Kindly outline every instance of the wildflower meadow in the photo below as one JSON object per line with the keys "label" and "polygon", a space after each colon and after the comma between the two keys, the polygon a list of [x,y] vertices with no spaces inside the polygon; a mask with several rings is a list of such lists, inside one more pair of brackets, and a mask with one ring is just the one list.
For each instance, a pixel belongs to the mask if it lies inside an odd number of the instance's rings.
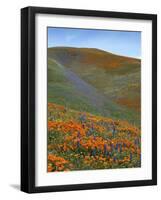
{"label": "wildflower meadow", "polygon": [[48,168],[48,172],[70,171],[77,170],[111,169],[120,168],[132,168],[141,167],[141,134],[140,130],[136,127],[130,124],[126,121],[116,120],[109,118],[93,115],[89,113],[77,111],[69,109],[64,106],[52,103],[48,103]]}

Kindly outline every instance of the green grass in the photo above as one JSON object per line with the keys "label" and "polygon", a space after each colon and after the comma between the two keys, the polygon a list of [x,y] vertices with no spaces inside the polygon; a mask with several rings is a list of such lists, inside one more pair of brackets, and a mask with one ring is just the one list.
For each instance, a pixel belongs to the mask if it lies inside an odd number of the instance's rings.
{"label": "green grass", "polygon": [[[141,77],[141,61],[138,59],[131,58],[115,55],[98,49],[82,48],[57,47],[55,48],[49,48],[48,53],[49,57],[54,59],[61,64],[75,72],[78,75],[84,80],[96,88],[109,98],[111,98],[113,102],[118,102],[118,100],[123,98],[130,101],[137,102],[138,104],[138,109],[140,106],[140,101],[137,99],[140,99]],[[136,109],[134,105],[133,110]]]}
{"label": "green grass", "polygon": [[58,64],[52,60],[49,59],[48,62],[48,102],[51,102],[59,104],[64,105],[67,107],[75,109],[81,111],[86,110],[84,111],[91,112],[97,114],[99,113],[97,108],[92,107],[87,97],[86,97],[79,93],[75,88],[66,78],[64,74],[64,70],[61,65]]}
{"label": "green grass", "polygon": [[[117,104],[111,98],[111,101],[108,97],[107,100],[104,105],[100,108],[96,106],[91,105],[91,104],[88,98],[77,90],[75,88],[71,83],[65,76],[65,67],[52,59],[48,59],[48,102],[52,102],[58,104],[63,105],[69,108],[83,112],[84,111],[89,112],[96,115],[100,115],[114,118],[115,119],[119,119],[128,120],[129,122],[138,126],[140,126],[140,113],[139,113],[134,110],[129,109],[124,106],[121,106]],[[104,73],[104,77],[99,74],[97,69],[97,73],[93,74],[94,81],[96,79],[103,83],[102,79],[104,79],[106,83],[105,75]],[[108,90],[108,91],[110,95],[110,90],[113,90],[111,85],[109,85]],[[115,89],[119,90],[119,84]],[[99,78],[95,75],[98,74]],[[121,91],[116,91],[116,93],[120,92]],[[110,83],[110,81],[108,81],[108,85]],[[95,86],[94,82],[92,84]]]}

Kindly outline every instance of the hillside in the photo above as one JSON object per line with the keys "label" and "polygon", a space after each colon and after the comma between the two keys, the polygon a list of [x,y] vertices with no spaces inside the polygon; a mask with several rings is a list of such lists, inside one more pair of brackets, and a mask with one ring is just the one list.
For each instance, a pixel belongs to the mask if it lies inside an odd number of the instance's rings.
{"label": "hillside", "polygon": [[72,65],[76,63],[79,64],[95,65],[98,67],[103,68],[107,70],[112,70],[120,68],[122,69],[123,68],[126,66],[130,66],[132,68],[129,70],[133,70],[132,67],[136,65],[140,65],[140,61],[139,59],[131,58],[123,56],[116,55],[99,49],[91,48],[82,48],[64,47],[56,47],[52,48],[49,48],[48,51],[48,57],[53,58],[60,62],[61,64],[66,65]]}
{"label": "hillside", "polygon": [[128,122],[119,120],[115,120],[108,118],[93,115],[89,113],[84,112],[80,112],[64,107],[64,106],[51,103],[48,103],[48,172],[70,171],[77,170],[115,169],[118,168],[132,168],[141,166],[141,135],[140,130],[136,127],[129,124]]}
{"label": "hillside", "polygon": [[138,59],[121,56],[117,55],[97,49],[83,48],[56,47],[54,48],[48,48],[48,102],[51,102],[61,104],[73,109],[85,111],[98,115],[109,116],[117,119],[121,118],[129,121],[135,124],[140,125],[140,67],[141,61]]}

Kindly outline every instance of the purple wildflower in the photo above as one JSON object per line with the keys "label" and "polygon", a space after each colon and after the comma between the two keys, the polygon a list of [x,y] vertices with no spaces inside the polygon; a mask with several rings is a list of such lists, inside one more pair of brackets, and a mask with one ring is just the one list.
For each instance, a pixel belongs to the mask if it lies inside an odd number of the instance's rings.
{"label": "purple wildflower", "polygon": [[79,139],[81,136],[80,131],[78,131],[77,136]]}
{"label": "purple wildflower", "polygon": [[80,148],[80,141],[77,141],[77,148]]}
{"label": "purple wildflower", "polygon": [[92,149],[91,154],[92,156],[96,156],[96,148],[94,149]]}
{"label": "purple wildflower", "polygon": [[116,156],[114,156],[113,159],[114,162],[116,162]]}

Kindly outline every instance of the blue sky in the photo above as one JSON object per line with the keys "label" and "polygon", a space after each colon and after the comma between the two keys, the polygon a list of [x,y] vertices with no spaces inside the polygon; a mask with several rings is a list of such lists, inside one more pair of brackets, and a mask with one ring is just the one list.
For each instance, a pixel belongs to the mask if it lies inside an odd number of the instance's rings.
{"label": "blue sky", "polygon": [[48,28],[48,47],[64,46],[73,47],[82,47],[93,48],[97,48],[117,54],[122,55],[139,58],[141,57],[141,32],[116,31],[107,30],[85,29],[62,28],[56,28],[52,27],[54,28]]}

